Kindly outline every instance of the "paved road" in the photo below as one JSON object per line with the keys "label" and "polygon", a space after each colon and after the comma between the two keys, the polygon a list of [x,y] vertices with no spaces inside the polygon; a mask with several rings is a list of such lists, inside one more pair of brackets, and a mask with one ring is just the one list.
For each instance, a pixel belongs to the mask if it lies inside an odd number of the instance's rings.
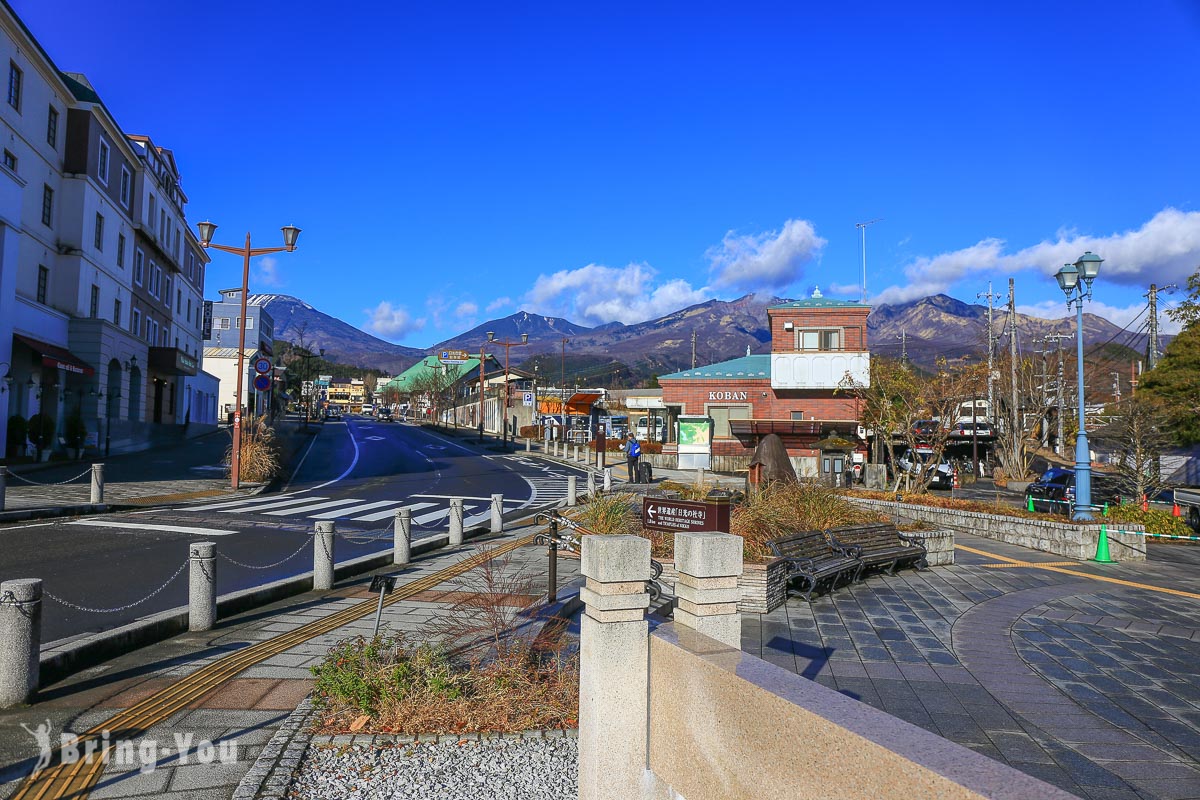
{"label": "paved road", "polygon": [[339,563],[390,547],[394,512],[405,505],[412,510],[415,539],[447,529],[450,497],[464,497],[464,520],[469,526],[489,519],[491,493],[504,494],[506,512],[563,498],[570,468],[515,454],[499,454],[444,438],[417,427],[354,417],[322,427],[281,491],[233,500],[201,501],[185,506],[57,521],[0,526],[0,580],[39,576],[50,595],[43,610],[43,641],[49,641],[122,624],[187,602],[186,560],[188,543],[207,539],[218,543],[217,589],[222,594],[308,571],[312,564],[311,532],[316,520],[336,520],[339,535],[335,557]]}

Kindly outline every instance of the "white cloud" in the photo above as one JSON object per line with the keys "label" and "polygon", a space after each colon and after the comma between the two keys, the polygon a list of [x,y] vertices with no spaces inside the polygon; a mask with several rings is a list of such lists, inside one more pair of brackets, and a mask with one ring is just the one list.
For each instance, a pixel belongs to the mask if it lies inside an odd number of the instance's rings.
{"label": "white cloud", "polygon": [[533,287],[523,298],[532,311],[551,316],[560,316],[581,324],[593,325],[616,321],[631,324],[660,316],[708,299],[707,290],[693,288],[686,280],[676,279],[656,286],[657,271],[645,264],[630,264],[621,268],[591,264],[574,270],[562,270],[549,275],[539,275]]}
{"label": "white cloud", "polygon": [[511,306],[513,301],[510,297],[505,296],[497,298],[487,305],[485,310],[490,313]]}
{"label": "white cloud", "polygon": [[[1084,311],[1104,319],[1120,328],[1129,327],[1131,331],[1143,330],[1147,320],[1146,316],[1147,304],[1140,301],[1128,306],[1115,306],[1093,299],[1085,304]],[[1074,329],[1074,312],[1068,312],[1064,300],[1055,299],[1028,305],[1017,304],[1017,311],[1022,314],[1049,320],[1056,320],[1071,316],[1072,331]],[[1160,308],[1159,317],[1159,329],[1161,333],[1172,334],[1178,333],[1181,327],[1164,314],[1164,308]]]}
{"label": "white cloud", "polygon": [[387,301],[382,301],[373,309],[365,309],[364,312],[369,318],[364,328],[369,331],[386,338],[398,339],[412,332],[423,329],[427,320],[423,318],[414,319],[403,305],[394,305]]}
{"label": "white cloud", "polygon": [[915,260],[902,269],[908,281],[906,285],[889,287],[874,297],[875,302],[901,302],[948,290],[955,282],[971,273],[993,271],[1009,274],[1024,270],[1036,270],[1048,276],[1053,275],[1064,263],[1073,262],[1087,249],[1104,257],[1100,280],[1121,284],[1143,286],[1151,283],[1184,283],[1200,262],[1200,212],[1185,212],[1167,207],[1139,228],[1105,236],[1090,236],[1060,229],[1053,241],[1043,241],[1010,254],[1004,254],[1005,242],[997,239],[986,239],[969,248]]}
{"label": "white cloud", "polygon": [[284,283],[278,272],[278,260],[272,256],[265,256],[255,262],[252,277],[253,286],[268,288],[280,287]]}
{"label": "white cloud", "polygon": [[710,261],[710,276],[713,288],[751,292],[776,292],[786,289],[803,277],[805,265],[817,257],[827,241],[817,235],[811,221],[788,219],[780,231],[771,231],[755,235],[736,235],[732,230],[726,234],[720,246],[711,247],[706,254]]}
{"label": "white cloud", "polygon": [[473,302],[462,302],[456,307],[455,312],[460,318],[464,317],[468,318],[473,317],[478,313],[478,305]]}

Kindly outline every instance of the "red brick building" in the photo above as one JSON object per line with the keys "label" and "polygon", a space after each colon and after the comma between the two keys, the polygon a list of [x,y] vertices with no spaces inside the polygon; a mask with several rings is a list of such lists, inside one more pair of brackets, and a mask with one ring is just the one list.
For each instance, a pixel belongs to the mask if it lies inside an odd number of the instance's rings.
{"label": "red brick building", "polygon": [[[712,469],[743,469],[761,437],[769,433],[780,434],[800,474],[837,473],[851,462],[848,455],[820,449],[833,438],[850,440],[859,460],[867,453],[859,424],[858,404],[853,393],[845,388],[850,382],[869,384],[869,352],[866,323],[871,307],[861,303],[825,298],[815,291],[811,297],[767,308],[773,346],[769,354],[752,355],[659,377],[669,421],[667,429],[672,440],[676,437],[679,416],[702,416],[712,419]],[[678,453],[677,442],[668,441],[663,453]]]}

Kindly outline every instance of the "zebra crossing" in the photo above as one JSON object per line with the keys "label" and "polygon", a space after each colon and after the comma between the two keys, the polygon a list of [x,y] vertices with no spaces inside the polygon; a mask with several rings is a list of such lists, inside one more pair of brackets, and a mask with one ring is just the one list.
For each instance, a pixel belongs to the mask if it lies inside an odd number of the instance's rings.
{"label": "zebra crossing", "polygon": [[[449,519],[449,498],[434,498],[424,499],[418,496],[407,500],[381,500],[372,501],[359,498],[347,498],[333,499],[326,496],[305,494],[291,497],[279,495],[268,498],[250,498],[232,502],[206,503],[177,508],[176,511],[240,515],[258,515],[277,518],[303,518],[313,520],[344,520],[369,523],[392,519],[399,510],[406,508],[411,512],[414,526],[430,527]],[[463,499],[464,524],[470,526],[490,520],[490,498]],[[506,506],[521,507],[528,504],[530,500],[512,500],[504,502]]]}

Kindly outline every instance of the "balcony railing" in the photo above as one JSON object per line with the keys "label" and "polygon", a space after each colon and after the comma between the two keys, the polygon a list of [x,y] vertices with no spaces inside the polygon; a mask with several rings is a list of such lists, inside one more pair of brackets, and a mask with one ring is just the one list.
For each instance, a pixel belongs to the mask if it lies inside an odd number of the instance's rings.
{"label": "balcony railing", "polygon": [[869,351],[821,351],[805,350],[788,352],[772,352],[771,357],[771,380],[773,389],[832,389],[846,386],[852,383],[864,386],[869,385],[870,374]]}

